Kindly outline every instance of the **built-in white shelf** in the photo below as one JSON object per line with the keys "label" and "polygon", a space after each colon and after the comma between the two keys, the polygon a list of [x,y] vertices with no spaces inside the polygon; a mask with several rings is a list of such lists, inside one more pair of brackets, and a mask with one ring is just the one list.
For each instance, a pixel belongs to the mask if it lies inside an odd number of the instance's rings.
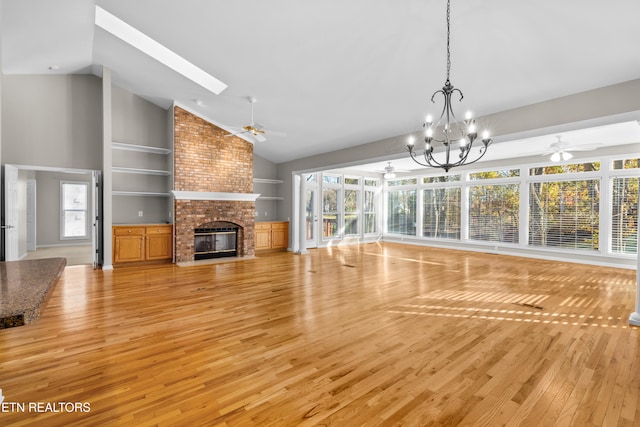
{"label": "built-in white shelf", "polygon": [[283,180],[273,179],[258,178],[254,178],[253,181],[254,183],[273,184],[281,184],[284,182]]}
{"label": "built-in white shelf", "polygon": [[170,154],[173,150],[166,148],[154,147],[116,142],[112,142],[112,149],[121,150],[141,152],[148,153],[165,155]]}
{"label": "built-in white shelf", "polygon": [[113,167],[112,170],[113,172],[122,173],[136,174],[155,175],[160,175],[167,176],[172,175],[170,171],[163,170],[145,169],[137,168],[117,167]]}
{"label": "built-in white shelf", "polygon": [[[285,181],[277,179],[258,178],[254,178],[253,180],[254,184],[281,184]],[[267,201],[271,200],[272,201],[279,201],[284,200],[283,197],[273,196],[260,196],[256,199],[258,200]]]}
{"label": "built-in white shelf", "polygon": [[162,197],[171,197],[172,195],[171,193],[159,192],[146,192],[126,191],[112,191],[112,195],[115,196],[139,196]]}
{"label": "built-in white shelf", "polygon": [[259,196],[257,200],[275,200],[280,201],[285,199],[283,197],[271,196]]}

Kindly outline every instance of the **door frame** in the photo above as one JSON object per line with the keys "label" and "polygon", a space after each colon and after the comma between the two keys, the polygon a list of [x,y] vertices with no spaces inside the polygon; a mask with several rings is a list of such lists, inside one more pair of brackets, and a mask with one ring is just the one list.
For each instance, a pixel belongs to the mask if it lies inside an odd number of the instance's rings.
{"label": "door frame", "polygon": [[[6,185],[6,178],[7,170],[12,170],[14,167],[18,172],[22,170],[40,172],[49,172],[87,175],[91,177],[92,187],[94,194],[94,198],[90,212],[93,229],[90,234],[92,242],[91,245],[93,253],[94,268],[98,268],[102,262],[102,253],[103,243],[101,240],[102,233],[100,220],[101,214],[100,210],[102,201],[101,192],[101,171],[89,169],[67,168],[53,167],[30,165],[5,164],[3,168],[3,176]],[[2,259],[6,261],[7,251],[7,235],[5,226],[10,225],[5,223],[8,208],[12,208],[7,201],[6,194],[3,194],[2,203],[2,212],[5,216],[3,223],[3,227],[2,244],[3,248]],[[18,224],[18,227],[26,227],[26,224]]]}
{"label": "door frame", "polygon": [[[307,197],[310,192],[313,194],[313,200],[314,204],[312,208],[313,221],[311,225],[311,233],[313,237],[312,239],[306,239],[306,248],[318,248],[318,236],[319,228],[318,224],[319,212],[319,208],[318,197],[319,191],[317,183],[310,183],[306,182],[305,185],[305,207],[307,204]],[[308,227],[308,210],[305,210],[305,222],[307,223],[306,228]]]}

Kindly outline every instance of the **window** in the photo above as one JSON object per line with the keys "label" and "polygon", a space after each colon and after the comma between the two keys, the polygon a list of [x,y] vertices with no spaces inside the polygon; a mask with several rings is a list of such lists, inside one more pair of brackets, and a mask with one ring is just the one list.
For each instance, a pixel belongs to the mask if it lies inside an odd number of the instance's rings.
{"label": "window", "polygon": [[423,236],[427,237],[456,239],[460,239],[460,203],[461,187],[444,188],[423,189]]}
{"label": "window", "polygon": [[469,180],[475,181],[476,180],[494,179],[501,178],[505,178],[516,177],[520,176],[520,169],[509,169],[507,170],[500,170],[481,172],[477,172],[469,174]]}
{"label": "window", "polygon": [[89,184],[85,182],[81,182],[61,181],[61,239],[83,239],[88,238],[88,190]]}
{"label": "window", "polygon": [[472,186],[469,191],[469,239],[483,241],[515,243],[519,243],[519,184],[505,184],[503,185],[492,185]]}
{"label": "window", "polygon": [[388,232],[407,235],[416,235],[416,189],[412,190],[394,190],[388,192],[388,201],[387,212],[388,216],[387,223]]}
{"label": "window", "polygon": [[530,184],[529,219],[529,245],[536,246],[586,250],[598,250],[599,232],[599,201],[600,197],[599,180],[587,180],[556,181],[548,182],[536,182]]}
{"label": "window", "polygon": [[344,180],[345,185],[360,185],[360,178],[354,177],[345,177]]}
{"label": "window", "polygon": [[621,177],[613,179],[612,185],[611,240],[611,253],[637,254],[637,237],[638,230],[637,226],[638,214],[638,185],[639,179],[636,177]]}
{"label": "window", "polygon": [[358,201],[360,190],[345,189],[344,194],[344,210],[345,222],[344,235],[358,235]]}
{"label": "window", "polygon": [[364,195],[364,233],[367,234],[377,233],[377,225],[376,192],[365,188]]}
{"label": "window", "polygon": [[434,183],[447,182],[457,182],[461,180],[461,176],[462,175],[459,174],[455,175],[449,175],[430,177],[423,177],[422,183],[426,184]]}
{"label": "window", "polygon": [[341,176],[335,175],[325,175],[327,174],[323,175],[323,183],[332,184],[340,184],[341,182]]}
{"label": "window", "polygon": [[416,185],[417,183],[417,179],[415,178],[410,178],[406,179],[399,179],[391,180],[387,181],[387,185],[390,187],[397,186],[412,185]]}
{"label": "window", "polygon": [[543,167],[536,167],[530,169],[530,176],[563,174],[570,173],[589,172],[600,171],[600,162],[590,162],[588,163],[575,164],[561,165],[555,165]]}
{"label": "window", "polygon": [[640,159],[634,159],[614,160],[612,165],[612,169],[616,170],[627,169],[636,169],[640,168]]}
{"label": "window", "polygon": [[330,238],[339,237],[338,223],[340,225],[340,216],[338,210],[338,202],[340,194],[340,190],[336,188],[323,188],[323,238]]}

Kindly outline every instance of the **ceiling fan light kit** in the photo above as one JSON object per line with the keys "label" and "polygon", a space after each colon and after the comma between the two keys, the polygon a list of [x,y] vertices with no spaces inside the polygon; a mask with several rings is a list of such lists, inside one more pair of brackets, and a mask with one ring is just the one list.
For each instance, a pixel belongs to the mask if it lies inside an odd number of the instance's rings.
{"label": "ceiling fan light kit", "polygon": [[551,155],[550,160],[554,162],[565,161],[567,161],[574,157],[571,153],[564,151],[561,152],[556,152]]}
{"label": "ceiling fan light kit", "polygon": [[261,142],[267,141],[264,135],[266,132],[263,125],[254,121],[254,112],[253,105],[257,102],[256,98],[252,96],[248,96],[247,99],[251,105],[251,109],[250,124],[243,126],[241,131],[225,135],[226,137],[249,133],[256,141]]}
{"label": "ceiling fan light kit", "polygon": [[[415,138],[412,134],[407,141],[407,148],[412,159],[421,166],[438,168],[442,168],[447,172],[452,168],[461,165],[475,163],[483,157],[492,141],[487,130],[483,131],[481,139],[482,144],[477,157],[471,159],[469,158],[474,142],[479,138],[475,120],[469,111],[462,122],[457,122],[452,108],[452,95],[459,94],[459,102],[464,98],[461,90],[454,87],[450,81],[450,0],[447,0],[447,69],[446,80],[443,88],[433,93],[431,100],[434,104],[436,95],[443,95],[444,104],[438,121],[434,123],[432,116],[428,115],[423,125],[425,129],[425,136],[424,161],[420,160],[415,149]],[[441,143],[444,147],[444,160],[438,160],[434,155],[434,143]],[[457,158],[455,160],[455,148],[453,154],[451,151],[456,142],[459,150]]]}
{"label": "ceiling fan light kit", "polygon": [[392,179],[396,178],[395,170],[393,166],[391,166],[391,162],[388,162],[388,164],[385,168],[385,174],[383,175],[384,179]]}

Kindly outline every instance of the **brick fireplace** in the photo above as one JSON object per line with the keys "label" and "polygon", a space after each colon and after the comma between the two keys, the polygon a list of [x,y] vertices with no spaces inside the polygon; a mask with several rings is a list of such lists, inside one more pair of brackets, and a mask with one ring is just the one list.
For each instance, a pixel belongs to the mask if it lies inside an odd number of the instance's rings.
{"label": "brick fireplace", "polygon": [[257,195],[253,194],[253,144],[237,137],[224,137],[227,132],[205,120],[179,107],[174,107],[174,167],[175,227],[176,238],[175,245],[176,262],[186,262],[193,261],[195,252],[194,235],[196,229],[205,228],[220,222],[231,223],[238,226],[237,243],[237,256],[254,256],[255,199]]}

